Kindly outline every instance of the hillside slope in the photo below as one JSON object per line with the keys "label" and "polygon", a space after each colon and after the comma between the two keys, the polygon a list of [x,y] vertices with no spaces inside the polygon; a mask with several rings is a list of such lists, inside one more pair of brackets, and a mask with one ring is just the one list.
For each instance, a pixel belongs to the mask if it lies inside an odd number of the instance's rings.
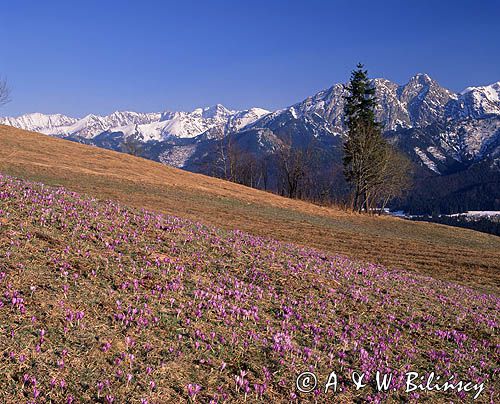
{"label": "hillside slope", "polygon": [[[66,190],[20,180],[0,174],[0,365],[0,403],[123,403],[160,404],[174,402],[229,403],[258,402],[271,403],[334,402],[349,403],[453,402],[500,402],[496,383],[499,298],[448,282],[369,264],[236,231],[224,231],[171,216],[126,207],[113,201],[99,201]],[[448,391],[407,391],[408,371],[428,379],[432,370],[441,380],[466,383],[465,392],[455,387]],[[318,381],[314,394],[297,391],[295,380],[298,374],[307,370],[316,374]],[[377,370],[390,377],[387,391],[377,392],[374,381]],[[338,389],[325,394],[324,384],[333,369],[338,375]],[[350,380],[354,371],[364,373],[366,386],[358,392]]]}
{"label": "hillside slope", "polygon": [[325,251],[388,266],[402,268],[498,293],[500,283],[500,238],[467,230],[426,223],[415,223],[389,217],[377,218],[367,217],[284,198],[213,178],[186,172],[132,156],[83,145],[5,126],[0,126],[0,172],[63,187],[100,198],[117,200],[127,205],[172,214],[228,229],[238,229],[259,235],[319,248]]}

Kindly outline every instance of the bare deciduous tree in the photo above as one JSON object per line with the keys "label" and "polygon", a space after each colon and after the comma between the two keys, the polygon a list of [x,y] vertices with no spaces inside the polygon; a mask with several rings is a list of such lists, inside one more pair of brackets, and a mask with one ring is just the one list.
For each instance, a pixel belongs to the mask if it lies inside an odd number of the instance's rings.
{"label": "bare deciduous tree", "polygon": [[383,172],[387,165],[387,145],[380,135],[378,127],[369,123],[358,123],[356,127],[355,135],[351,136],[344,145],[344,166],[347,179],[354,187],[353,209],[359,212],[364,211],[368,212],[371,197],[378,187],[383,184]]}
{"label": "bare deciduous tree", "polygon": [[411,186],[411,178],[410,173],[412,169],[411,163],[409,159],[396,150],[391,146],[387,144],[385,154],[385,163],[380,172],[381,181],[379,186],[373,190],[370,200],[370,205],[382,213],[389,202],[393,199],[402,196],[404,192],[408,190]]}
{"label": "bare deciduous tree", "polygon": [[410,173],[411,164],[408,159],[386,142],[380,140],[376,133],[377,129],[370,125],[359,125],[356,137],[352,139],[349,145],[359,151],[352,154],[350,161],[350,167],[354,175],[355,193],[353,203],[354,209],[367,212],[382,211],[390,200],[401,195],[410,187]]}
{"label": "bare deciduous tree", "polygon": [[213,164],[214,166],[212,170],[215,176],[227,180],[232,180],[232,172],[234,156],[235,152],[232,152],[233,146],[233,138],[229,135],[219,138],[217,141],[215,157]]}
{"label": "bare deciduous tree", "polygon": [[0,78],[0,106],[4,105],[10,101],[10,90],[5,79]]}
{"label": "bare deciduous tree", "polygon": [[268,155],[263,157],[258,161],[259,181],[260,182],[264,190],[268,190],[269,182],[269,174],[271,167],[271,156]]}
{"label": "bare deciduous tree", "polygon": [[215,176],[234,182],[256,188],[260,186],[262,181],[267,181],[267,173],[263,172],[264,167],[253,153],[244,151],[237,145],[233,136],[229,135],[221,138],[217,141],[213,171]]}
{"label": "bare deciduous tree", "polygon": [[293,146],[291,140],[285,140],[278,148],[275,156],[277,161],[279,188],[279,192],[283,195],[292,198],[299,198],[304,199],[308,198],[311,190],[314,187],[313,168],[316,162],[316,156],[314,146],[312,143],[305,147]]}

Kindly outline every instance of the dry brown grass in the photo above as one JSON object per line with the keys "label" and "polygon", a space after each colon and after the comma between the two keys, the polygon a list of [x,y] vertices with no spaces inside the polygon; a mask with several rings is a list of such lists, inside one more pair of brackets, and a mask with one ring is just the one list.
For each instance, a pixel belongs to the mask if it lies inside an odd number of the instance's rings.
{"label": "dry brown grass", "polygon": [[114,199],[131,206],[172,214],[229,229],[237,228],[255,234],[309,246],[363,260],[406,269],[442,279],[450,280],[497,294],[500,286],[500,238],[469,230],[428,223],[417,223],[389,217],[369,217],[288,199],[228,182],[187,172],[128,155],[74,143],[0,125],[0,172],[53,185],[58,185],[103,199]]}

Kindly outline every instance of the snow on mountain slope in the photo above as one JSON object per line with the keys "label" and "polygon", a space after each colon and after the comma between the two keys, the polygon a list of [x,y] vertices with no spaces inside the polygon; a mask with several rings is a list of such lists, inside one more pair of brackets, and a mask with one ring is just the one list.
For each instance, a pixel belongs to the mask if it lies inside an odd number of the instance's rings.
{"label": "snow on mountain slope", "polygon": [[39,113],[32,113],[20,116],[16,118],[10,117],[0,118],[0,123],[3,124],[16,127],[22,129],[50,134],[53,134],[57,132],[58,128],[69,126],[74,124],[79,120],[60,114],[55,114],[47,115]]}
{"label": "snow on mountain slope", "polygon": [[232,111],[219,104],[211,107],[199,108],[189,112],[140,113],[124,111],[118,111],[106,116],[100,116],[91,114],[79,119],[72,118],[62,115],[46,115],[38,113],[23,115],[16,118],[0,118],[0,123],[28,130],[40,132],[48,135],[70,137],[78,137],[90,139],[105,132],[122,132],[126,137],[133,135],[144,141],[161,141],[173,136],[179,138],[193,138],[212,128],[228,128],[233,131],[238,130],[258,119],[269,112],[263,109],[255,108],[243,111]]}
{"label": "snow on mountain slope", "polygon": [[405,106],[411,122],[413,126],[424,127],[438,121],[445,119],[446,109],[446,105],[452,100],[457,98],[456,94],[442,87],[434,80],[427,75],[419,73],[411,78],[407,84],[398,88],[398,98]]}
{"label": "snow on mountain slope", "polygon": [[260,108],[253,108],[246,110],[237,112],[229,118],[227,125],[227,129],[233,131],[237,131],[251,124],[262,117],[270,113],[270,111]]}
{"label": "snow on mountain slope", "polygon": [[[451,100],[458,97],[448,90],[440,87],[438,83],[425,74],[417,74],[404,85],[399,85],[383,78],[378,78],[373,80],[378,100],[378,106],[376,110],[376,117],[379,122],[383,122],[387,131],[402,127],[424,126],[443,118],[446,104]],[[304,114],[316,113],[326,119],[339,132],[345,132],[345,127],[343,121],[344,98],[348,92],[343,84],[336,84],[330,88],[322,91],[291,107]]]}
{"label": "snow on mountain slope", "polygon": [[440,173],[435,163],[429,156],[426,152],[415,146],[414,150],[421,160],[426,167],[438,174],[440,174]]}
{"label": "snow on mountain slope", "polygon": [[[0,118],[1,123],[56,136],[84,140],[89,143],[119,149],[121,141],[130,136],[144,142],[168,142],[169,146],[158,146],[152,158],[180,166],[184,165],[204,143],[232,134],[247,132],[254,137],[269,132],[277,136],[306,140],[311,138],[324,139],[345,134],[346,128],[343,121],[346,88],[345,84],[336,84],[290,106],[273,112],[259,108],[237,111],[230,110],[219,104],[186,112],[139,113],[133,112],[115,112],[107,116],[89,115],[80,119],[59,115],[28,114],[15,118]],[[441,86],[427,74],[419,73],[410,78],[406,84],[400,85],[383,78],[373,79],[378,101],[375,118],[383,124],[386,131],[406,133],[397,143],[411,155],[434,172],[445,172],[448,164],[476,162],[486,156],[496,159],[500,157],[500,81],[487,86],[469,87],[457,95]]]}
{"label": "snow on mountain slope", "polygon": [[90,114],[80,119],[73,118],[58,114],[56,115],[47,115],[36,113],[23,115],[16,118],[0,118],[0,123],[16,127],[22,129],[34,131],[55,136],[69,136],[76,135],[85,138],[92,138],[100,133],[108,131],[114,128],[147,123],[161,118],[161,113],[140,113],[124,111],[117,111],[107,116],[101,116]]}
{"label": "snow on mountain slope", "polygon": [[468,118],[482,118],[488,115],[500,115],[500,81],[487,86],[469,87],[462,92],[459,96],[456,103],[451,106],[451,114],[463,119]]}
{"label": "snow on mountain slope", "polygon": [[471,92],[479,92],[484,94],[485,98],[492,102],[499,102],[500,100],[500,81],[498,82],[497,82],[487,86],[471,87],[466,88],[461,94],[465,94]]}
{"label": "snow on mountain slope", "polygon": [[200,134],[213,127],[221,127],[225,125],[229,117],[235,113],[235,111],[231,111],[219,104],[212,107],[202,108],[198,108],[189,113],[183,112],[176,112],[168,119],[162,121],[162,128],[161,132],[164,137],[171,136],[182,138],[191,138]]}
{"label": "snow on mountain slope", "polygon": [[[378,101],[375,118],[384,124],[385,130],[392,131],[403,129],[418,128],[428,134],[420,140],[406,139],[410,143],[420,142],[420,145],[405,148],[416,155],[423,165],[438,173],[437,165],[447,159],[465,163],[469,161],[476,161],[486,156],[499,156],[498,146],[500,113],[500,82],[488,86],[468,88],[460,94],[456,94],[441,86],[427,74],[418,73],[402,86],[382,78],[373,79]],[[273,112],[254,122],[250,127],[274,131],[287,126],[287,122],[301,119],[305,122],[308,118],[314,120],[315,126],[309,126],[309,130],[325,133],[342,134],[347,130],[343,121],[344,99],[347,93],[346,85],[336,84],[287,108]],[[434,130],[424,129],[437,124],[445,128],[434,135]],[[423,133],[419,130],[411,133]],[[321,125],[321,119],[326,123]]]}
{"label": "snow on mountain slope", "polygon": [[[383,122],[386,130],[393,130],[399,128],[422,127],[444,119],[446,115],[448,102],[458,100],[458,95],[442,87],[434,80],[427,75],[419,73],[413,77],[404,85],[399,85],[383,78],[378,78],[373,80],[378,100],[378,105],[376,111],[376,117],[379,122]],[[345,133],[346,128],[343,121],[345,98],[347,94],[346,86],[342,84],[337,84],[287,108],[275,112],[264,117],[265,122],[255,122],[254,126],[266,127],[272,120],[282,120],[284,116],[288,116],[292,119],[298,119],[304,116],[319,116],[329,123],[331,132],[339,134]]]}

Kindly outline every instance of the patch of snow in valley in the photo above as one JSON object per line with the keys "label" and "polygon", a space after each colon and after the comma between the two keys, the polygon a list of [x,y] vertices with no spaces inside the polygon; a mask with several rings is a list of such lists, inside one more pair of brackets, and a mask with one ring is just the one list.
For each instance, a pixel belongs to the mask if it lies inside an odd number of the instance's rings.
{"label": "patch of snow in valley", "polygon": [[446,216],[452,217],[463,216],[472,217],[476,218],[485,217],[500,217],[500,211],[468,211],[464,213],[451,214],[449,215],[443,215]]}

